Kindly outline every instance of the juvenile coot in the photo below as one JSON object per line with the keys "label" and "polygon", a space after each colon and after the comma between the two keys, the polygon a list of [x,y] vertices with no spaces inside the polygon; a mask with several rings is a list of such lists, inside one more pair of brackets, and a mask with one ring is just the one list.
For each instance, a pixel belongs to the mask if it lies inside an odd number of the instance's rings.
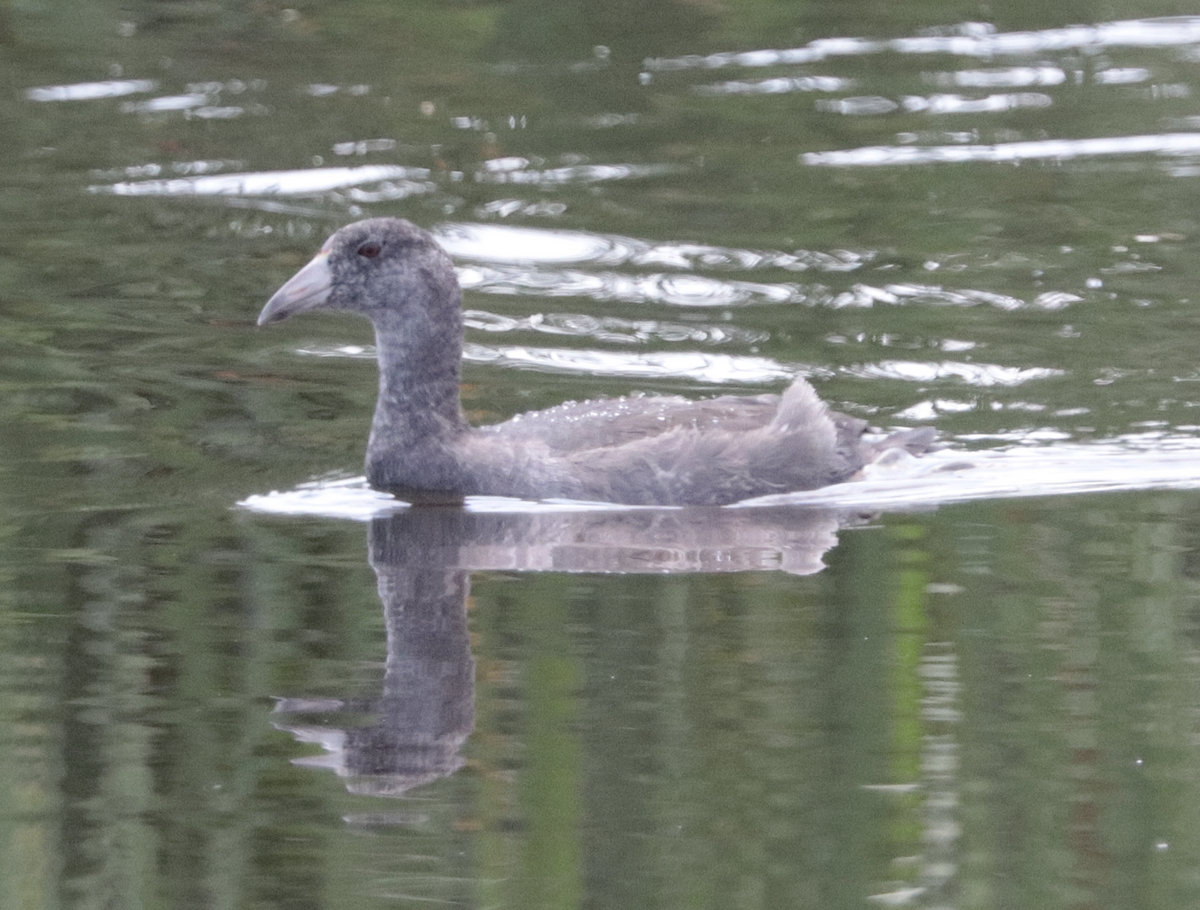
{"label": "juvenile coot", "polygon": [[414,502],[455,502],[467,495],[480,494],[536,499],[559,498],[650,505],[719,505],[768,494],[817,488],[847,480],[887,448],[926,449],[932,440],[932,430],[902,431],[874,444],[863,441],[865,422],[827,409],[806,380],[798,379],[780,395],[725,396],[695,401],[676,396],[623,398],[567,403],[489,426],[471,427],[464,418],[459,395],[463,334],[460,289],[449,257],[426,231],[400,218],[374,218],[351,224],[331,235],[314,259],[273,295],[257,318],[260,326],[312,309],[348,311],[370,318],[376,333],[380,388],[366,455],[366,476],[371,486]]}

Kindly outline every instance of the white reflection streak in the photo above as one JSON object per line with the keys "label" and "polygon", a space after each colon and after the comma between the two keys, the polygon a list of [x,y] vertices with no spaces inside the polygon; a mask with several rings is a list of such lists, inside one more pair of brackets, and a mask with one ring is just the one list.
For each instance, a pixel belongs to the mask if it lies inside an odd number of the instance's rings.
{"label": "white reflection streak", "polygon": [[1131,84],[1149,81],[1152,75],[1150,71],[1144,68],[1136,67],[1114,68],[1100,71],[1094,74],[1094,81],[1100,84]]}
{"label": "white reflection streak", "polygon": [[1042,140],[983,145],[959,145],[920,147],[908,146],[876,146],[853,149],[806,153],[800,156],[801,163],[812,166],[864,166],[972,162],[1018,162],[1026,160],[1067,160],[1077,158],[1151,153],[1166,156],[1183,156],[1200,154],[1200,133],[1170,133],[1122,137]]}
{"label": "white reflection streak", "polygon": [[674,165],[617,165],[576,165],[544,170],[516,168],[490,168],[486,166],[474,174],[477,183],[496,184],[544,185],[580,184],[649,177],[677,173],[684,169]]}
{"label": "white reflection streak", "polygon": [[1200,17],[1181,16],[1103,23],[1093,26],[1077,26],[1039,31],[936,37],[920,37],[896,39],[887,43],[890,48],[901,53],[932,54],[947,54],[985,58],[1003,55],[1098,47],[1168,47],[1200,42]]}
{"label": "white reflection streak", "polygon": [[569,313],[536,313],[520,319],[480,310],[465,310],[463,316],[466,328],[492,333],[502,333],[519,331],[564,336],[585,337],[608,343],[626,344],[657,340],[673,343],[696,342],[719,344],[734,342],[748,345],[767,340],[769,333],[736,328],[730,325],[682,324],[649,319],[634,320]]}
{"label": "white reflection streak", "polygon": [[[881,289],[863,285],[855,285],[854,290],[868,300],[892,304],[897,303],[904,299],[920,299],[928,302],[960,306],[990,305],[1003,310],[1015,310],[1024,307],[1025,303],[1021,299],[994,292],[970,289],[949,289],[939,286],[907,284],[891,284]],[[1050,306],[1046,306],[1042,308],[1057,308]]]}
{"label": "white reflection streak", "polygon": [[816,109],[821,111],[851,116],[880,115],[890,113],[898,109],[900,104],[890,99],[880,96],[856,96],[839,99],[821,100],[816,103]]}
{"label": "white reflection streak", "polygon": [[36,87],[27,89],[24,94],[27,100],[39,102],[94,100],[148,92],[155,90],[158,84],[155,80],[111,80],[108,81]]}
{"label": "white reflection streak", "polygon": [[387,165],[369,165],[360,167],[320,168],[286,171],[247,173],[121,183],[89,187],[90,192],[132,196],[141,195],[165,196],[178,195],[203,196],[278,196],[311,195],[366,183],[407,178],[429,177],[429,170]]}
{"label": "white reflection streak", "polygon": [[807,76],[790,78],[784,77],[750,81],[729,81],[707,85],[694,86],[694,91],[700,94],[723,95],[777,94],[797,92],[826,92],[845,91],[853,85],[852,80],[836,77]]}
{"label": "white reflection streak", "polygon": [[799,48],[762,50],[737,53],[731,52],[670,58],[647,58],[643,65],[649,71],[661,71],[808,64],[833,58],[891,51],[898,53],[927,55],[944,54],[985,59],[1007,55],[1019,55],[1085,48],[1118,47],[1167,47],[1200,43],[1200,16],[1181,16],[1104,23],[1092,26],[1076,26],[1038,31],[998,33],[990,25],[972,24],[964,27],[964,34],[940,36],[918,36],[884,41],[858,38],[821,38]]}
{"label": "white reflection streak", "polygon": [[1040,67],[1010,67],[985,70],[965,70],[935,74],[930,78],[938,85],[953,85],[962,87],[985,88],[1042,86],[1060,85],[1066,81],[1066,72],[1059,67],[1042,66]]}
{"label": "white reflection streak", "polygon": [[643,64],[646,69],[652,71],[666,71],[690,69],[716,69],[730,66],[759,67],[792,64],[807,64],[837,57],[875,53],[885,48],[887,43],[857,38],[822,38],[814,41],[803,47],[783,50],[769,49],[736,53],[729,52],[706,55],[691,55],[674,58],[647,58]]}
{"label": "white reflection streak", "polygon": [[629,261],[635,250],[649,245],[633,239],[585,232],[547,230],[483,224],[448,224],[433,229],[436,240],[451,256],[485,262],[514,263],[555,263],[584,262],[600,264]]}
{"label": "white reflection streak", "polygon": [[1024,92],[995,94],[979,99],[973,99],[951,94],[938,94],[927,97],[917,96],[906,96],[900,101],[905,110],[911,112],[926,112],[936,114],[959,113],[988,113],[1027,108],[1043,108],[1051,106],[1053,102],[1051,97],[1043,93]]}
{"label": "white reflection streak", "polygon": [[953,378],[961,380],[971,386],[988,387],[997,386],[1014,387],[1033,380],[1044,379],[1064,375],[1065,371],[1051,368],[1020,368],[989,364],[957,362],[953,361],[929,362],[890,360],[850,367],[844,371],[848,374],[860,378],[882,378],[921,382],[928,382]]}
{"label": "white reflection streak", "polygon": [[129,113],[154,113],[187,110],[203,106],[208,102],[209,96],[201,93],[192,93],[183,95],[165,96],[138,102],[127,102],[122,105],[122,112]]}
{"label": "white reflection streak", "polygon": [[816,101],[816,110],[847,115],[880,115],[890,113],[902,107],[909,112],[922,112],[936,114],[971,113],[991,113],[1026,108],[1042,108],[1052,106],[1052,97],[1043,93],[997,93],[978,100],[951,94],[937,94],[929,96],[904,96],[899,103],[880,96],[860,96]]}

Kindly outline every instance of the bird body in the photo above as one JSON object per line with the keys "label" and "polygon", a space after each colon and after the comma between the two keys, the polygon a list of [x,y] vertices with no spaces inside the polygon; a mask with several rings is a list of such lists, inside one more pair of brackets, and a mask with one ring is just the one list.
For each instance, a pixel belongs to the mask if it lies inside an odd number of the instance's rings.
{"label": "bird body", "polygon": [[451,261],[427,232],[399,218],[374,218],[348,225],[331,236],[314,259],[274,294],[258,317],[260,326],[315,308],[358,313],[370,319],[375,329],[381,383],[366,453],[366,476],[371,486],[415,502],[455,502],[470,494],[538,499],[558,498],[652,505],[722,505],[761,495],[816,488],[847,480],[887,448],[926,449],[932,440],[932,430],[902,431],[876,443],[864,442],[865,422],[827,409],[808,382],[798,378],[780,395],[726,396],[696,401],[677,396],[645,396],[567,403],[484,427],[470,427],[463,414],[459,394],[463,337],[461,294]]}

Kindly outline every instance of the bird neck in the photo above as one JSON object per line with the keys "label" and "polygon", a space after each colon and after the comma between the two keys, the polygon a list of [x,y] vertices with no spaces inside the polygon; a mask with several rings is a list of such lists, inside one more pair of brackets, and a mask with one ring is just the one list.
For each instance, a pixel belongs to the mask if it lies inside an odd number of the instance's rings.
{"label": "bird neck", "polygon": [[462,353],[461,323],[456,323],[450,332],[444,326],[438,331],[422,331],[422,326],[400,325],[393,323],[375,324],[379,372],[379,393],[372,428],[372,445],[385,444],[393,452],[423,448],[427,445],[453,440],[468,428],[460,403],[460,365]]}

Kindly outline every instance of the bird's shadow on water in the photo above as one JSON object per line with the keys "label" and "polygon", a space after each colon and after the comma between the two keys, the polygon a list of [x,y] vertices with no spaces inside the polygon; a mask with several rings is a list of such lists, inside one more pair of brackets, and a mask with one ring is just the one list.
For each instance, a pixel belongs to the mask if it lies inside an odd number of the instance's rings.
{"label": "bird's shadow on water", "polygon": [[354,792],[393,797],[452,773],[464,763],[459,753],[474,725],[474,666],[467,630],[466,608],[471,572],[484,570],[582,573],[665,574],[780,571],[800,576],[818,573],[841,528],[862,524],[881,511],[925,509],[963,500],[1139,489],[1200,487],[1196,440],[1183,436],[1170,443],[1124,440],[1103,444],[1013,448],[972,453],[945,451],[880,467],[859,481],[725,507],[628,507],[580,503],[531,503],[491,498],[470,498],[464,507],[413,507],[368,489],[360,478],[320,480],[287,492],[249,497],[241,507],[262,513],[350,518],[368,521],[369,561],[375,573],[387,631],[387,654],[381,695],[367,699],[279,698],[277,725],[305,742],[320,743],[328,754],[299,762],[334,769]]}

